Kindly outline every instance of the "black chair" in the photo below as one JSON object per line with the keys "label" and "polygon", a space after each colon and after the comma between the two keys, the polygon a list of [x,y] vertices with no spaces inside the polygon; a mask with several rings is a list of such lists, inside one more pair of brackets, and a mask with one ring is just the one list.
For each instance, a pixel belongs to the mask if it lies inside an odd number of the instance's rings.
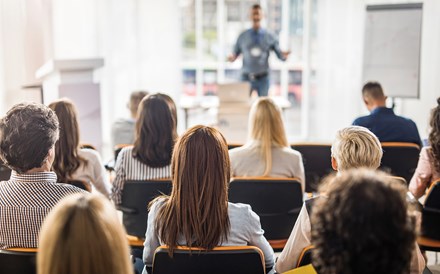
{"label": "black chair", "polygon": [[[440,251],[440,179],[431,184],[431,186],[428,191],[422,211],[421,235],[427,239],[433,240],[433,248],[430,249],[424,248],[428,250]],[[438,245],[434,244],[436,240],[438,243]]]}
{"label": "black chair", "polygon": [[321,179],[334,171],[331,165],[331,145],[329,144],[298,143],[294,144],[291,144],[291,148],[300,152],[302,156],[305,172],[306,181],[305,182],[305,192],[316,192],[318,188],[319,183]]}
{"label": "black chair", "polygon": [[2,163],[0,163],[0,181],[6,181],[10,179],[11,171],[11,169],[10,169]]}
{"label": "black chair", "polygon": [[416,169],[420,153],[420,149],[418,145],[413,143],[388,142],[381,143],[383,151],[383,156],[381,162],[380,169],[381,169],[393,175],[403,177],[409,183]]}
{"label": "black chair", "polygon": [[276,178],[254,177],[252,178],[232,178],[229,188],[229,201],[235,203],[241,203],[250,204],[253,211],[259,215],[262,227],[264,229],[266,238],[274,249],[279,249],[283,248],[291,232],[303,203],[303,194],[301,189],[301,185],[298,179],[294,178]]}
{"label": "black chair", "polygon": [[116,207],[123,212],[123,223],[128,234],[137,237],[144,238],[147,226],[148,216],[148,204],[155,198],[163,194],[170,194],[172,187],[171,181],[168,179],[159,179],[155,180],[135,181],[128,181],[124,184],[124,188],[122,192],[122,203]]}
{"label": "black chair", "polygon": [[68,180],[64,183],[72,185],[76,187],[84,190],[88,192],[91,192],[92,190],[90,185],[85,182],[84,182],[80,180]]}
{"label": "black chair", "polygon": [[209,251],[193,248],[190,250],[186,247],[180,247],[173,252],[173,257],[171,258],[168,253],[168,248],[164,246],[157,248],[154,256],[152,274],[171,274],[180,273],[203,274],[222,274],[226,273],[231,274],[265,274],[264,256],[262,252],[259,248],[253,246],[225,247],[218,247]]}
{"label": "black chair", "polygon": [[307,265],[312,263],[312,252],[314,248],[313,244],[304,248],[301,253],[298,260],[296,268],[297,267],[299,267]]}
{"label": "black chair", "polygon": [[0,273],[5,274],[36,274],[36,257],[37,249],[31,248],[11,248],[13,249],[0,250]]}
{"label": "black chair", "polygon": [[227,144],[228,146],[228,150],[239,147],[240,147],[244,144],[233,143],[229,143]]}

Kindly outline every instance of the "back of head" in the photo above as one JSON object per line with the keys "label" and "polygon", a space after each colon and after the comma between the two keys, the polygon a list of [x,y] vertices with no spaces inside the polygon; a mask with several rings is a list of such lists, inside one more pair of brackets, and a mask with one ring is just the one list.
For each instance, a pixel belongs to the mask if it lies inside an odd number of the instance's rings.
{"label": "back of head", "polygon": [[352,126],[341,129],[337,133],[331,149],[332,157],[336,160],[338,171],[361,167],[376,169],[380,166],[381,159],[383,154],[381,145],[378,139],[371,131],[366,128],[358,126]]}
{"label": "back of head", "polygon": [[68,99],[60,99],[49,104],[49,106],[56,114],[58,118],[60,127],[60,135],[55,147],[55,159],[52,167],[57,174],[59,181],[66,182],[67,178],[79,167],[81,162],[86,160],[80,158],[78,155],[78,151],[80,139],[80,134],[77,116],[77,112],[73,102]]}
{"label": "back of head", "polygon": [[37,262],[38,273],[51,274],[125,274],[133,272],[129,256],[129,250],[125,232],[111,203],[102,196],[82,193],[69,196],[61,201],[46,218],[41,229]]}
{"label": "back of head", "polygon": [[326,190],[326,197],[317,201],[311,217],[312,227],[312,242],[316,248],[313,254],[313,264],[319,269],[319,273],[325,274],[334,273],[354,273],[358,274],[377,273],[393,273],[398,274],[409,273],[409,268],[411,256],[415,241],[415,221],[408,214],[408,208],[405,198],[406,190],[401,184],[382,172],[364,169],[358,169],[349,171],[331,178]]}
{"label": "back of head", "polygon": [[436,171],[440,173],[440,96],[437,100],[437,105],[436,107],[432,109],[431,113],[430,124],[429,143],[431,147],[431,151],[434,161],[434,166]]}
{"label": "back of head", "polygon": [[133,154],[138,160],[151,167],[163,167],[170,164],[173,146],[177,136],[176,121],[168,99],[162,94],[151,94],[145,97],[140,103],[138,111],[138,119],[136,123],[136,130]]}
{"label": "back of head", "polygon": [[195,126],[182,135],[177,142],[173,152],[172,167],[172,175],[173,187],[171,195],[159,212],[156,221],[156,228],[162,241],[170,247],[171,253],[177,245],[177,238],[180,234],[186,239],[187,245],[211,249],[220,243],[226,237],[229,232],[228,203],[228,184],[230,180],[230,164],[226,141],[219,131],[213,128],[204,126]]}
{"label": "back of head", "polygon": [[138,107],[143,98],[149,94],[149,92],[140,90],[141,91],[135,91],[131,93],[129,102],[128,106],[130,110],[132,117],[135,117],[137,113],[138,109]]}
{"label": "back of head", "polygon": [[22,103],[14,106],[8,111],[5,117],[0,120],[0,156],[2,161],[8,166],[19,173],[24,173],[34,168],[38,168],[42,166],[48,155],[49,151],[54,145],[58,138],[59,130],[58,120],[54,112],[50,109],[42,104],[28,103]]}
{"label": "back of head", "polygon": [[287,147],[288,145],[280,108],[274,103],[272,99],[265,97],[263,97],[254,102],[250,112],[249,121],[249,140],[252,142],[257,141],[260,147],[261,156],[266,162],[266,167],[263,176],[269,175],[272,165],[271,150],[272,146]]}
{"label": "back of head", "polygon": [[376,101],[380,100],[384,100],[386,99],[381,85],[377,82],[368,82],[363,86],[362,90],[362,94],[364,98],[367,98]]}

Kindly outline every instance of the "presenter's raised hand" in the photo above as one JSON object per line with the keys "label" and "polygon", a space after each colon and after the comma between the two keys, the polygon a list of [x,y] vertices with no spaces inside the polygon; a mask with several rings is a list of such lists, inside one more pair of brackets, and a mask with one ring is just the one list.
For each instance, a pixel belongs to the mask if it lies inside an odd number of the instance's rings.
{"label": "presenter's raised hand", "polygon": [[284,59],[287,59],[288,57],[291,53],[290,49],[289,51],[283,51],[281,52]]}
{"label": "presenter's raised hand", "polygon": [[237,59],[237,55],[232,54],[228,56],[227,59],[229,62],[233,62]]}

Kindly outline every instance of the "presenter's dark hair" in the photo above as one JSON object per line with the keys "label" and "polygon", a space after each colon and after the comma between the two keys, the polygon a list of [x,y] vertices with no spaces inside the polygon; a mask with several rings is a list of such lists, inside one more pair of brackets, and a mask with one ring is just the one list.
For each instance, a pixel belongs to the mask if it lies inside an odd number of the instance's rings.
{"label": "presenter's dark hair", "polygon": [[7,166],[19,173],[24,173],[31,169],[41,167],[46,159],[50,150],[54,145],[58,138],[59,132],[59,125],[58,120],[54,112],[45,105],[33,103],[21,103],[12,107],[0,121],[0,158]]}
{"label": "presenter's dark hair", "polygon": [[[169,246],[170,255],[179,244],[178,240],[179,236],[183,236],[188,246],[212,249],[226,239],[230,228],[228,212],[228,187],[231,173],[229,156],[226,141],[219,131],[211,127],[203,126],[194,126],[182,135],[177,142],[173,152],[172,167],[172,191],[170,196],[161,197],[157,199],[165,199],[163,206],[159,209],[155,222],[156,231],[164,243]],[[151,205],[158,201],[154,200]]]}
{"label": "presenter's dark hair", "polygon": [[262,9],[261,5],[259,4],[253,4],[251,8],[254,9]]}
{"label": "presenter's dark hair", "polygon": [[429,141],[431,147],[431,151],[435,169],[438,172],[440,172],[440,96],[437,100],[437,106],[431,110],[430,126]]}
{"label": "presenter's dark hair", "polygon": [[371,81],[372,82],[368,82],[363,86],[362,91],[362,95],[365,97],[369,97],[373,99],[381,99],[384,97],[384,93],[382,87],[379,82],[375,82]]}
{"label": "presenter's dark hair", "polygon": [[87,164],[87,160],[79,156],[78,153],[80,142],[80,133],[76,108],[72,101],[65,99],[60,99],[49,104],[49,106],[56,114],[58,118],[60,126],[60,136],[55,146],[55,157],[53,165],[53,170],[55,171],[60,182],[66,183],[69,177],[78,169],[81,164]]}
{"label": "presenter's dark hair", "polygon": [[163,167],[169,165],[171,161],[172,149],[177,138],[176,121],[169,103],[169,97],[159,93],[151,94],[143,98],[138,109],[138,118],[136,124],[135,139],[133,151],[133,156],[143,163],[151,167]]}
{"label": "presenter's dark hair", "polygon": [[407,204],[405,199],[406,191],[404,187],[393,179],[387,174],[369,169],[353,169],[333,177],[326,185],[326,197],[318,200],[315,206],[311,217],[312,231],[312,242],[316,247],[313,253],[313,265],[318,268],[320,274],[349,273],[363,274],[378,273],[387,273],[396,274],[409,273],[411,257],[415,242],[415,220],[409,216]]}

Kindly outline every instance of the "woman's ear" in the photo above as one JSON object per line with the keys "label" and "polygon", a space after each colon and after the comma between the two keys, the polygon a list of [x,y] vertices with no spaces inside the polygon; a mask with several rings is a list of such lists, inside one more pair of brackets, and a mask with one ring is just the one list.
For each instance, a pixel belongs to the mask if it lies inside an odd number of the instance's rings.
{"label": "woman's ear", "polygon": [[338,171],[338,165],[336,159],[333,157],[331,157],[331,163],[333,170]]}

